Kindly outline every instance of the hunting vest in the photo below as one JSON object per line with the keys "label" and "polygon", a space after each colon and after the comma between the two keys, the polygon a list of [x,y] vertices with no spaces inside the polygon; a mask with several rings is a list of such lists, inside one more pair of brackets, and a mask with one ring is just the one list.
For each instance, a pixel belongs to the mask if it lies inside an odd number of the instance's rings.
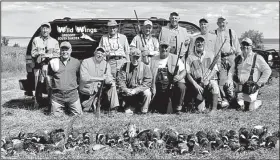
{"label": "hunting vest", "polygon": [[209,67],[212,61],[210,57],[203,57],[202,61],[198,56],[197,57],[194,53],[190,55],[189,56],[189,61],[188,61],[190,68],[190,73],[194,80],[198,82],[199,82],[204,75],[207,70]]}
{"label": "hunting vest", "polygon": [[[134,88],[140,85],[142,85],[143,81],[144,73],[143,74],[144,66],[143,62],[139,62],[138,66],[137,67],[136,77],[133,77],[133,73],[132,71],[132,76],[130,80],[127,77],[126,80],[126,84],[130,84],[132,80],[133,79],[135,78],[136,79],[135,82],[137,84],[131,84],[133,85],[132,88]],[[129,73],[131,62],[127,62],[126,65],[126,75],[127,73],[126,78]]]}

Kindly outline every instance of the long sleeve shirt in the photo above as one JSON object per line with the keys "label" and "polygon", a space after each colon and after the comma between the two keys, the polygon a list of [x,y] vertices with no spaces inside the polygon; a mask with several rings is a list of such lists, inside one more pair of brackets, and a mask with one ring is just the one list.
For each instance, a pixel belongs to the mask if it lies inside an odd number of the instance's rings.
{"label": "long sleeve shirt", "polygon": [[211,55],[218,54],[215,51],[216,35],[212,33],[208,32],[206,34],[202,34],[196,35],[190,38],[190,44],[189,53],[193,53],[194,52],[195,42],[196,38],[199,36],[203,36],[205,40],[204,50],[207,51],[204,53],[209,54],[213,54]]}
{"label": "long sleeve shirt", "polygon": [[47,54],[51,54],[56,57],[59,57],[60,53],[60,51],[59,44],[57,40],[51,37],[50,36],[45,38],[41,36],[34,38],[32,43],[31,56],[35,58],[39,56],[40,55]]}
{"label": "long sleeve shirt", "polygon": [[217,36],[215,46],[215,52],[216,54],[219,50],[225,39],[227,39],[221,50],[221,52],[229,53],[230,52],[234,53],[236,55],[240,55],[241,53],[240,45],[239,42],[238,37],[235,31],[231,29],[232,37],[232,47],[230,43],[230,38],[229,29],[222,30],[218,28],[217,31]]}
{"label": "long sleeve shirt", "polygon": [[[254,72],[253,75],[253,80],[254,82],[258,82],[262,84],[266,83],[268,79],[271,74],[271,69],[262,56],[258,55],[257,55],[256,59]],[[241,56],[241,62],[237,67],[237,76],[241,84],[244,84],[249,78],[253,62],[254,55],[257,53],[252,52],[248,54],[246,59],[244,59],[243,53]],[[233,66],[230,72],[235,72],[234,68]]]}
{"label": "long sleeve shirt", "polygon": [[99,47],[101,47],[105,48],[106,53],[110,56],[122,56],[127,58],[127,61],[129,61],[129,56],[130,50],[127,38],[125,35],[118,33],[112,37],[108,34],[103,35],[99,43]]}
{"label": "long sleeve shirt", "polygon": [[[149,66],[148,66],[142,62],[140,62],[143,66],[143,77],[139,77],[140,71],[140,64],[139,64],[136,66],[135,67],[132,63],[128,62],[123,65],[119,73],[117,78],[117,82],[122,92],[128,88],[136,88],[137,92],[138,93],[145,90],[150,88],[151,87],[152,79],[152,75]],[[130,72],[126,72],[127,64],[130,64],[129,71]]]}
{"label": "long sleeve shirt", "polygon": [[[93,56],[82,61],[80,69],[80,87],[79,85],[80,90],[84,90],[82,89],[87,85],[91,84],[104,79],[105,78],[110,82],[114,81],[113,80],[113,77],[111,73],[111,68],[109,64],[106,65],[107,62],[104,60],[99,63],[98,64]],[[107,67],[106,73],[104,76],[105,69]],[[105,82],[106,84],[106,81]]]}
{"label": "long sleeve shirt", "polygon": [[[185,45],[185,41],[190,40],[190,36],[191,36],[187,31],[187,29],[179,26],[175,28],[172,28],[169,22],[167,25],[167,26],[162,27],[162,29],[159,35],[159,42],[164,41],[168,43],[169,43],[170,47],[171,47],[170,52],[171,53],[182,56],[184,56],[187,50],[187,46],[189,45]],[[176,44],[176,40],[175,36],[177,36],[177,52],[175,53]],[[183,43],[182,48],[180,53],[179,54],[180,49],[181,43]]]}
{"label": "long sleeve shirt", "polygon": [[[144,42],[144,38],[146,42],[146,45],[144,45],[148,50],[150,52],[149,55],[153,55],[152,56],[160,54],[159,53],[159,44],[158,40],[154,37],[150,36],[144,36],[144,37],[143,39],[143,35],[142,37]],[[145,49],[144,48],[142,42],[142,41],[139,35],[136,35],[133,39],[130,45],[130,47],[135,47],[141,50],[141,51]]]}

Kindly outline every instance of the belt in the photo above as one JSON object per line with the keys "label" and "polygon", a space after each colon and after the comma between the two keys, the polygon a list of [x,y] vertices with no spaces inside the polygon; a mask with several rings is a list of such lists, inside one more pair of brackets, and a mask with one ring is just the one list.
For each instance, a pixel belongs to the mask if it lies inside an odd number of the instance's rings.
{"label": "belt", "polygon": [[235,54],[232,52],[227,52],[229,53],[222,52],[221,55],[222,58],[225,57]]}
{"label": "belt", "polygon": [[125,57],[121,56],[110,56],[109,59],[110,60],[114,59],[115,60],[123,59]]}
{"label": "belt", "polygon": [[63,91],[58,89],[54,89],[53,91],[52,89],[52,93],[59,93],[64,94],[68,94],[76,90],[76,89],[69,90]]}

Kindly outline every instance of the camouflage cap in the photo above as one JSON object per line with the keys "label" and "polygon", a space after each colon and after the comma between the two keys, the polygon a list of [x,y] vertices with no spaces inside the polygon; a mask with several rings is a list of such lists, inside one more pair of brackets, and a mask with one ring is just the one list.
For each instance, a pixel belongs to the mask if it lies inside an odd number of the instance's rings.
{"label": "camouflage cap", "polygon": [[140,57],[141,55],[141,51],[139,49],[135,48],[134,48],[132,49],[131,50],[130,56],[131,55],[132,56],[136,56]]}

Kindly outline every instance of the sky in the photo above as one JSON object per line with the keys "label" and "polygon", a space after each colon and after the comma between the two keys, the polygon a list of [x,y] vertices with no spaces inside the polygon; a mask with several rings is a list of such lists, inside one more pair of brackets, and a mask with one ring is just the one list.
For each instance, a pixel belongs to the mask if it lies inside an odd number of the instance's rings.
{"label": "sky", "polygon": [[251,29],[261,31],[265,38],[279,38],[279,2],[2,2],[1,9],[1,36],[16,36],[31,37],[42,22],[51,21],[57,18],[71,17],[72,18],[135,18],[134,10],[136,10],[139,18],[146,18],[155,17],[168,19],[170,13],[174,11],[179,13],[181,20],[191,22],[197,25],[200,18],[204,17],[208,19],[210,29],[217,29],[217,17],[223,15],[228,21],[228,27],[236,31],[239,38],[242,33]]}

